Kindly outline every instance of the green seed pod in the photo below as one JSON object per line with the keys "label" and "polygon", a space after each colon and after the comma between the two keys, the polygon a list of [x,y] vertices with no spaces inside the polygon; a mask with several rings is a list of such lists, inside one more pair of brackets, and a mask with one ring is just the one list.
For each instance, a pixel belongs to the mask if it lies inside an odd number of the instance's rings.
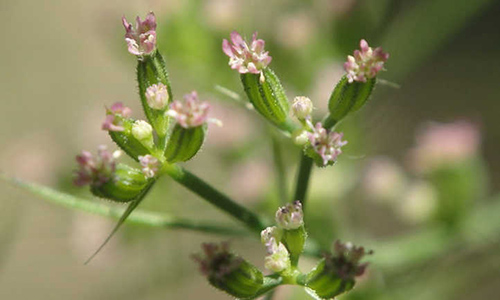
{"label": "green seed pod", "polygon": [[350,290],[355,286],[355,277],[360,276],[364,273],[368,263],[359,263],[366,253],[363,247],[357,247],[348,242],[344,244],[336,241],[334,245],[334,254],[326,254],[322,260],[318,264],[307,276],[306,281],[306,286],[314,291],[320,297],[324,299],[330,299]]}
{"label": "green seed pod", "polygon": [[256,267],[239,257],[229,251],[229,247],[227,243],[222,243],[221,245],[213,244],[203,244],[204,257],[194,254],[193,259],[199,263],[201,272],[205,275],[210,283],[215,287],[237,298],[247,298],[255,296],[263,285],[264,281],[263,274]]}
{"label": "green seed pod", "polygon": [[168,127],[169,121],[169,117],[163,113],[168,109],[168,105],[171,101],[173,99],[172,92],[164,59],[160,53],[157,51],[152,56],[145,56],[142,60],[138,60],[137,73],[137,77],[139,88],[139,92],[143,108],[147,118],[160,137],[161,138],[165,137]]}
{"label": "green seed pod", "polygon": [[284,130],[291,131],[291,121],[289,117],[289,103],[284,90],[278,78],[270,68],[265,68],[262,72],[262,74],[255,74],[249,73],[241,74],[241,80],[246,94],[256,110],[268,120],[279,127]]}
{"label": "green seed pod", "polygon": [[165,157],[167,161],[171,163],[178,162],[182,162],[190,160],[201,148],[203,144],[207,128],[206,124],[200,126],[189,128],[185,128],[178,124],[176,124],[170,136],[165,152]]}
{"label": "green seed pod", "polygon": [[92,185],[91,188],[92,193],[96,196],[119,202],[128,202],[136,198],[147,185],[148,181],[147,179],[141,171],[123,164],[118,164],[112,178],[103,184],[97,185]]}
{"label": "green seed pod", "polygon": [[344,279],[340,277],[334,272],[326,267],[325,258],[319,262],[319,263],[307,276],[306,283],[308,287],[315,291],[316,294],[323,299],[328,299],[333,298],[353,288],[355,283],[354,279]]}
{"label": "green seed pod", "polygon": [[355,81],[349,84],[347,77],[343,76],[336,86],[330,97],[328,106],[330,114],[324,122],[325,128],[330,128],[343,119],[349,114],[357,111],[364,106],[372,92],[376,82],[376,78],[367,79],[367,82],[361,82]]}
{"label": "green seed pod", "polygon": [[150,150],[145,146],[143,142],[134,137],[132,129],[133,129],[134,120],[130,119],[123,119],[123,123],[122,125],[124,129],[123,131],[109,131],[109,135],[116,144],[132,158],[137,161],[139,156],[150,154]]}

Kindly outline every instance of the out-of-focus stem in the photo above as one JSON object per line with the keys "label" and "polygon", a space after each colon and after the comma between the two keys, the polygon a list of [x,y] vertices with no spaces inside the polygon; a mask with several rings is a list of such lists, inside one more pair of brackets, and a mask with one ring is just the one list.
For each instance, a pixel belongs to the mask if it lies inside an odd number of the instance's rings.
{"label": "out-of-focus stem", "polygon": [[244,224],[253,231],[260,233],[265,227],[259,216],[234,201],[195,175],[175,164],[165,164],[162,170],[164,172],[176,181],[194,193],[198,195],[212,204],[235,218]]}
{"label": "out-of-focus stem", "polygon": [[278,191],[280,202],[282,205],[286,203],[288,198],[287,186],[286,184],[287,180],[285,167],[283,159],[283,152],[277,136],[274,132],[269,133],[271,136],[274,164],[276,176]]}

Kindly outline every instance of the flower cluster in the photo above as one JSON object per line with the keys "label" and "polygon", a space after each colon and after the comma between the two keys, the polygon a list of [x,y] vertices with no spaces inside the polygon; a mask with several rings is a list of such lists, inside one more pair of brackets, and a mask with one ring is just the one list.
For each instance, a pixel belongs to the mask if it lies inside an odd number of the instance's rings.
{"label": "flower cluster", "polygon": [[389,57],[389,54],[384,52],[380,47],[373,49],[369,46],[365,39],[360,40],[360,50],[355,50],[352,57],[350,54],[347,58],[347,62],[344,63],[344,68],[347,73],[347,77],[350,84],[354,81],[365,82],[369,79],[374,78],[377,74],[377,73],[383,69],[385,63]]}
{"label": "flower cluster", "polygon": [[292,109],[293,113],[299,120],[310,119],[313,108],[313,104],[311,100],[307,97],[301,96],[297,96],[299,97],[295,97],[292,105]]}
{"label": "flower cluster", "polygon": [[288,251],[284,245],[280,241],[282,237],[282,230],[274,226],[267,228],[261,232],[261,242],[266,246],[266,250],[267,254],[265,258],[264,264],[265,268],[274,272],[280,272],[290,267],[290,260]]}
{"label": "flower cluster", "polygon": [[127,21],[125,17],[121,18],[126,31],[125,38],[126,42],[128,46],[128,51],[132,54],[137,56],[150,55],[155,51],[156,47],[156,29],[157,25],[155,16],[153,12],[147,13],[147,16],[143,22],[140,17],[137,17],[136,20],[135,28]]}
{"label": "flower cluster", "polygon": [[115,102],[110,108],[106,108],[106,116],[105,120],[102,124],[102,129],[109,131],[124,131],[123,122],[123,118],[128,118],[132,115],[132,110],[124,105],[122,102]]}
{"label": "flower cluster", "polygon": [[355,277],[363,275],[369,263],[360,263],[361,259],[366,255],[372,254],[374,251],[367,251],[362,247],[358,247],[349,242],[343,243],[337,239],[333,246],[333,254],[325,254],[325,269],[333,271],[341,278],[346,279],[351,279]]}
{"label": "flower cluster", "polygon": [[276,213],[276,222],[280,228],[288,230],[293,230],[303,226],[304,222],[303,221],[303,216],[302,205],[300,201],[295,201],[294,203],[290,203],[278,209]]}
{"label": "flower cluster", "polygon": [[337,158],[342,152],[341,147],[347,144],[347,141],[342,141],[343,134],[334,131],[330,131],[324,128],[321,122],[316,123],[316,126],[313,127],[311,123],[309,122],[312,132],[308,132],[308,138],[312,148],[322,159],[323,166],[327,166],[329,162],[335,162]]}
{"label": "flower cluster", "polygon": [[208,121],[208,113],[210,109],[210,105],[206,102],[202,102],[199,100],[197,92],[194,91],[184,96],[185,104],[177,100],[171,103],[170,108],[166,113],[169,116],[174,117],[179,125],[185,128],[192,128],[200,126],[204,124]]}
{"label": "flower cluster", "polygon": [[412,165],[416,171],[421,172],[431,171],[445,165],[457,163],[464,161],[473,157],[478,154],[481,137],[478,128],[474,124],[464,121],[459,121],[454,123],[446,124],[432,123],[421,130],[417,136],[417,145],[410,153]]}
{"label": "flower cluster", "polygon": [[216,281],[222,282],[226,276],[230,274],[237,269],[238,269],[243,262],[242,258],[236,256],[229,251],[229,245],[226,241],[219,245],[214,243],[203,243],[202,248],[204,256],[198,255],[193,255],[192,258],[199,263],[200,271],[202,274]]}
{"label": "flower cluster", "polygon": [[255,32],[252,37],[252,41],[249,46],[237,31],[233,31],[231,34],[231,38],[232,46],[229,41],[225,39],[223,41],[222,48],[225,54],[230,57],[229,64],[232,69],[236,69],[240,74],[248,73],[259,74],[262,70],[268,66],[272,59],[264,49],[265,43],[263,39],[257,39],[257,33]]}
{"label": "flower cluster", "polygon": [[153,178],[158,172],[160,165],[160,163],[158,159],[153,156],[148,154],[148,155],[143,156],[139,156],[138,158],[141,165],[143,174],[148,178]]}
{"label": "flower cluster", "polygon": [[76,176],[73,183],[78,186],[90,185],[95,186],[99,186],[113,179],[114,173],[116,169],[116,158],[120,156],[120,151],[116,151],[111,154],[103,144],[98,148],[97,157],[94,157],[89,151],[84,151],[75,157],[80,169],[75,172]]}

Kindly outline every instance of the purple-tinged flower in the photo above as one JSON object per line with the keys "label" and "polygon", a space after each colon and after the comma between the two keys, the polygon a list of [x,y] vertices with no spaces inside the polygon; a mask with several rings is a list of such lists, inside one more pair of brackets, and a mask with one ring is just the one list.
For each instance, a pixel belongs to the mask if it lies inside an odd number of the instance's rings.
{"label": "purple-tinged flower", "polygon": [[177,100],[172,102],[169,109],[165,114],[175,118],[178,124],[184,128],[191,128],[200,126],[204,124],[208,121],[220,124],[220,121],[213,119],[208,119],[208,113],[210,109],[210,105],[206,101],[202,103],[199,99],[196,91],[190,92],[192,93],[184,95],[184,103]]}
{"label": "purple-tinged flower", "polygon": [[347,73],[347,77],[350,84],[354,81],[362,82],[366,82],[370,78],[374,78],[377,74],[377,73],[383,69],[385,63],[389,57],[389,54],[384,52],[381,47],[378,47],[373,50],[363,38],[360,42],[360,50],[355,50],[352,57],[350,54],[347,58],[347,62],[344,63],[344,68]]}
{"label": "purple-tinged flower", "polygon": [[300,201],[295,201],[294,203],[290,203],[285,206],[279,208],[277,212],[275,217],[277,225],[281,228],[287,230],[293,230],[298,228],[304,224],[303,217],[302,205]]}
{"label": "purple-tinged flower", "polygon": [[124,131],[123,122],[123,118],[128,118],[132,115],[132,111],[129,107],[124,106],[122,102],[115,102],[110,108],[106,108],[106,116],[105,120],[102,124],[102,129],[109,131]]}
{"label": "purple-tinged flower", "polygon": [[89,151],[84,151],[75,157],[80,169],[75,172],[76,176],[73,183],[78,186],[83,186],[88,184],[94,186],[99,186],[113,179],[114,174],[116,170],[116,160],[119,156],[121,152],[117,151],[110,153],[104,145],[99,146],[97,155],[95,158]]}
{"label": "purple-tinged flower", "polygon": [[333,255],[325,255],[325,261],[326,263],[325,268],[329,269],[336,270],[338,276],[344,279],[348,279],[363,275],[369,263],[364,263],[360,264],[361,259],[366,255],[371,255],[374,251],[367,251],[362,247],[358,247],[349,242],[343,243],[337,239],[333,246]]}
{"label": "purple-tinged flower", "polygon": [[223,281],[225,277],[240,267],[243,262],[241,258],[236,256],[229,251],[229,245],[227,242],[223,242],[219,245],[214,243],[202,243],[202,249],[204,253],[204,257],[197,255],[193,255],[192,258],[199,263],[200,268],[200,272],[204,275],[217,281]]}
{"label": "purple-tinged flower", "polygon": [[154,84],[150,86],[146,89],[145,95],[147,100],[148,105],[153,109],[162,110],[167,106],[169,100],[169,96],[167,88],[164,84],[160,83],[156,84]]}
{"label": "purple-tinged flower", "polygon": [[152,178],[155,177],[158,172],[160,165],[160,163],[158,159],[153,156],[148,154],[148,155],[138,157],[140,163],[142,167],[142,171],[144,175],[148,178]]}
{"label": "purple-tinged flower", "polygon": [[261,39],[257,39],[257,33],[255,32],[252,37],[252,41],[249,46],[237,31],[233,31],[230,36],[232,44],[224,38],[222,46],[223,52],[230,57],[229,64],[232,69],[236,69],[240,74],[248,73],[259,74],[262,70],[268,66],[272,59],[264,49],[265,41]]}
{"label": "purple-tinged flower", "polygon": [[447,124],[433,123],[429,124],[420,131],[417,135],[417,143],[413,150],[411,150],[410,155],[412,166],[418,172],[426,172],[434,170],[443,166],[456,164],[474,157],[478,154],[481,140],[481,136],[478,127],[472,123],[465,121],[458,121],[456,122]]}
{"label": "purple-tinged flower", "polygon": [[276,272],[281,272],[289,268],[291,264],[290,259],[289,253],[287,249],[283,243],[279,243],[272,253],[268,253],[265,258],[264,263],[265,268],[271,271]]}
{"label": "purple-tinged flower", "polygon": [[335,162],[337,158],[342,152],[341,147],[347,144],[347,141],[342,141],[343,134],[328,130],[324,128],[321,122],[316,123],[316,127],[313,127],[311,122],[307,122],[313,131],[308,133],[309,141],[313,150],[322,158],[323,162],[323,166],[327,166],[329,162]]}
{"label": "purple-tinged flower", "polygon": [[124,16],[122,18],[123,25],[126,31],[125,37],[128,47],[128,51],[132,54],[138,56],[148,55],[154,52],[156,47],[156,19],[154,13],[149,12],[143,22],[138,16],[136,20],[135,28],[128,22]]}
{"label": "purple-tinged flower", "polygon": [[277,226],[271,226],[273,227],[268,227],[262,231],[261,232],[261,241],[266,247],[267,253],[270,254],[276,252],[282,236],[282,230],[276,227]]}

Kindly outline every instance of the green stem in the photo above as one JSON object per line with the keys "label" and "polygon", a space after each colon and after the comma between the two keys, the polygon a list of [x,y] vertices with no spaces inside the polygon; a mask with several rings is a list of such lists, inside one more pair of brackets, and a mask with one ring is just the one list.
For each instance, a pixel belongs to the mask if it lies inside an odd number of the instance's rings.
{"label": "green stem", "polygon": [[[0,174],[0,178],[5,180],[50,202],[66,207],[102,216],[116,219],[120,219],[125,211],[125,207],[117,207],[111,206],[85,199],[76,197],[72,195],[61,192],[48,187],[11,178]],[[142,225],[156,227],[185,229],[202,232],[226,235],[236,235],[240,236],[246,233],[244,230],[240,230],[233,228],[215,224],[205,223],[178,218],[170,215],[136,210],[127,218],[127,222]]]}
{"label": "green stem", "polygon": [[260,290],[253,296],[250,298],[245,298],[245,300],[255,299],[271,291],[283,283],[283,279],[278,275],[274,274],[276,275],[272,275],[264,277],[264,283]]}
{"label": "green stem", "polygon": [[278,136],[274,132],[270,132],[271,137],[273,154],[276,179],[277,180],[278,192],[280,200],[280,204],[286,204],[288,197],[287,188],[286,181],[287,183],[286,173],[286,169],[284,163],[282,148],[281,147]]}
{"label": "green stem", "polygon": [[259,216],[239,204],[217,190],[195,175],[177,165],[171,164],[165,164],[163,170],[166,173],[176,181],[191,191],[227,213],[246,225],[250,230],[260,233],[265,227]]}
{"label": "green stem", "polygon": [[304,210],[305,206],[306,195],[308,187],[310,177],[313,165],[313,160],[306,155],[302,154],[298,173],[295,193],[293,201],[300,201],[302,204]]}

